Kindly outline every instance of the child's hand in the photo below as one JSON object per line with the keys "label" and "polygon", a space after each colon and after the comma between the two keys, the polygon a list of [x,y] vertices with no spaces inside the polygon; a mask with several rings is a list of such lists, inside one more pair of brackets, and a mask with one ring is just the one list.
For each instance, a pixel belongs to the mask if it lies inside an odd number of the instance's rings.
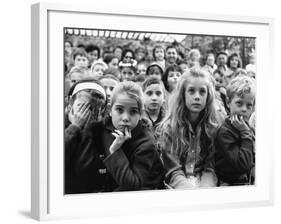
{"label": "child's hand", "polygon": [[85,104],[81,104],[77,110],[78,111],[73,112],[71,122],[72,124],[77,126],[81,129],[83,128],[86,123],[89,119],[91,115],[90,106],[90,104],[89,104],[83,103]]}
{"label": "child's hand", "polygon": [[230,119],[233,126],[240,131],[240,132],[249,130],[249,127],[244,120],[243,117],[236,114],[234,115],[230,118]]}
{"label": "child's hand", "polygon": [[125,132],[123,133],[119,130],[115,130],[112,134],[115,138],[115,139],[111,145],[109,150],[111,154],[118,150],[121,147],[125,141],[131,138],[131,131],[128,130],[128,128],[125,128]]}

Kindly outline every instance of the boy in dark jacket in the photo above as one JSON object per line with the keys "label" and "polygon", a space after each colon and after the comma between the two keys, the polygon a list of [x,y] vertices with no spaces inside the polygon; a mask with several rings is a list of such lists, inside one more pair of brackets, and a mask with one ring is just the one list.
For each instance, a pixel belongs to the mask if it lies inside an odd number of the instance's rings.
{"label": "boy in dark jacket", "polygon": [[255,137],[254,132],[249,125],[249,118],[254,110],[255,98],[255,84],[253,79],[245,76],[239,76],[232,80],[227,88],[227,98],[230,111],[230,117],[226,118],[225,122],[219,129],[215,140],[216,152],[215,158],[216,160],[216,172],[220,182],[220,185],[242,185],[251,183],[251,174],[253,171],[255,165],[254,156],[254,151]]}

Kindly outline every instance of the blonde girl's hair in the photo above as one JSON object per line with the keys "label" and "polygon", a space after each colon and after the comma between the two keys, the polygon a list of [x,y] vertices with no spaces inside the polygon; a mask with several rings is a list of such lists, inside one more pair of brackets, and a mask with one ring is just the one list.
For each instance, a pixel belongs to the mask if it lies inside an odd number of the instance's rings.
{"label": "blonde girl's hair", "polygon": [[215,97],[214,86],[211,80],[211,77],[209,73],[199,68],[195,67],[181,76],[176,88],[169,102],[168,111],[165,117],[158,127],[157,132],[158,140],[158,144],[162,149],[167,150],[176,155],[180,156],[184,149],[189,147],[189,139],[187,138],[189,129],[188,128],[188,123],[189,123],[187,115],[189,112],[185,102],[185,94],[187,85],[189,84],[191,79],[203,78],[207,87],[207,97],[205,109],[201,113],[201,121],[207,136],[212,140],[216,130],[220,126],[221,120],[215,108]]}
{"label": "blonde girl's hair", "polygon": [[143,93],[141,86],[136,83],[132,81],[125,81],[117,84],[114,89],[111,96],[111,100],[110,103],[111,107],[113,106],[115,102],[118,95],[126,93],[124,94],[126,94],[131,98],[136,100],[140,114],[142,114],[143,110],[144,110]]}

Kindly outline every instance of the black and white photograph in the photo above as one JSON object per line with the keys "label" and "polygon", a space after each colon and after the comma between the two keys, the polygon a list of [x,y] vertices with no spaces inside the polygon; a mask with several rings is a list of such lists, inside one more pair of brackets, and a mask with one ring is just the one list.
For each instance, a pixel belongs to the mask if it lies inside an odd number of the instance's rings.
{"label": "black and white photograph", "polygon": [[256,36],[239,36],[192,33],[180,33],[101,29],[80,27],[64,27],[63,33],[64,49],[64,75],[64,119],[64,194],[75,194],[154,190],[200,189],[244,186],[255,185],[255,142],[256,86],[257,71],[256,56]]}
{"label": "black and white photograph", "polygon": [[110,217],[145,214],[169,213],[201,210],[250,207],[273,204],[272,174],[273,144],[270,128],[273,104],[271,79],[272,31],[273,22],[271,18],[171,11],[88,7],[90,6],[40,3],[32,6],[32,114],[31,193],[31,216],[37,220],[68,219],[91,217]]}

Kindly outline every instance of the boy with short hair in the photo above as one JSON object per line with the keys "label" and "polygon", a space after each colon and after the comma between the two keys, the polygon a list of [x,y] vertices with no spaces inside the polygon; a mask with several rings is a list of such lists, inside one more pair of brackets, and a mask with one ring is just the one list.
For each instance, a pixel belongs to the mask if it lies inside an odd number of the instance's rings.
{"label": "boy with short hair", "polygon": [[162,79],[164,72],[162,68],[158,63],[154,62],[152,63],[147,67],[146,74],[147,77],[155,77],[159,79],[160,80]]}
{"label": "boy with short hair", "polygon": [[254,168],[255,164],[254,150],[255,138],[254,132],[249,124],[249,119],[254,110],[255,98],[255,84],[254,80],[246,76],[239,76],[232,80],[227,88],[227,100],[230,111],[230,117],[228,117],[218,131],[215,141],[216,151],[215,157],[216,163],[216,173],[220,181],[220,185],[239,185],[252,184],[250,175]]}
{"label": "boy with short hair", "polygon": [[89,66],[90,68],[92,64],[100,58],[100,52],[101,52],[100,48],[96,45],[92,44],[88,44],[85,49],[85,50],[87,53],[87,55],[89,59]]}
{"label": "boy with short hair", "polygon": [[78,48],[73,52],[73,56],[74,66],[81,68],[83,68],[87,69],[89,64],[89,61],[88,56],[85,50],[81,48]]}
{"label": "boy with short hair", "polygon": [[155,131],[156,126],[161,122],[164,117],[165,113],[164,105],[165,101],[165,88],[162,82],[162,81],[155,77],[149,77],[143,82],[142,86],[144,94],[144,105],[145,109],[144,116],[150,120],[152,126],[152,130]]}

